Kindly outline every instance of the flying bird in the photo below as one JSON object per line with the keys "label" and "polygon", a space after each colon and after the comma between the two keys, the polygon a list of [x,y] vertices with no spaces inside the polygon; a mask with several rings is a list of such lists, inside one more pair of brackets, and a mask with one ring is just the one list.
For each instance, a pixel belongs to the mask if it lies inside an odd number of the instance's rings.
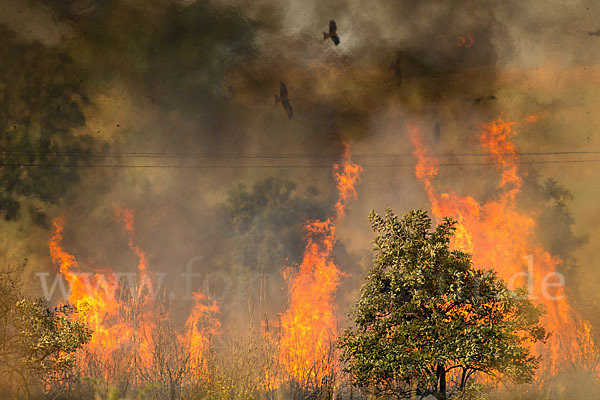
{"label": "flying bird", "polygon": [[488,95],[490,96],[480,96],[475,98],[469,99],[471,101],[477,104],[479,104],[488,101],[496,101],[497,99],[497,97],[493,95]]}
{"label": "flying bird", "polygon": [[284,82],[280,82],[280,91],[279,95],[275,94],[275,103],[276,105],[280,103],[280,101],[288,116],[288,119],[291,119],[293,115],[293,110],[288,97],[288,91],[286,86]]}
{"label": "flying bird", "polygon": [[326,40],[329,38],[331,38],[335,45],[339,45],[340,41],[339,37],[337,33],[337,26],[335,21],[331,20],[329,23],[329,33],[325,32],[323,32],[324,40]]}

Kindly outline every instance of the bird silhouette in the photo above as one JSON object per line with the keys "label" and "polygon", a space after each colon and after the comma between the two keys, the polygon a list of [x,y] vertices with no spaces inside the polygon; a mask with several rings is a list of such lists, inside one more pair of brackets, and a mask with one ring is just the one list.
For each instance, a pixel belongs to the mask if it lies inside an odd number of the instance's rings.
{"label": "bird silhouette", "polygon": [[280,103],[280,101],[287,114],[290,120],[293,116],[293,109],[289,101],[287,88],[284,82],[280,82],[280,91],[279,95],[275,94],[275,103],[276,105]]}
{"label": "bird silhouette", "polygon": [[335,21],[331,20],[329,23],[329,32],[323,32],[324,40],[326,40],[329,38],[331,38],[335,45],[339,45],[340,41],[339,37],[337,33],[337,26]]}

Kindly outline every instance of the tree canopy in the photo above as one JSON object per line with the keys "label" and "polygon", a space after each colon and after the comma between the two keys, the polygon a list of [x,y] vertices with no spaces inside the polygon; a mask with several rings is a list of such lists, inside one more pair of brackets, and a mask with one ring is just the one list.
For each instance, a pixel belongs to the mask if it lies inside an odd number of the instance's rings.
{"label": "tree canopy", "polygon": [[[68,380],[75,362],[75,353],[91,339],[92,331],[75,316],[76,310],[69,304],[51,308],[44,299],[31,299],[22,293],[20,280],[17,276],[18,268],[0,272],[0,345],[0,377],[4,384],[3,389],[9,391],[14,398],[29,399],[32,395],[32,391],[42,388],[47,391],[53,391],[55,386],[60,386]],[[0,396],[10,394],[0,391]]]}
{"label": "tree canopy", "polygon": [[530,382],[540,360],[531,351],[531,345],[548,337],[539,320],[543,310],[528,300],[524,291],[510,291],[492,270],[474,268],[469,254],[449,249],[449,243],[455,229],[455,222],[448,218],[432,229],[432,222],[425,211],[413,211],[400,219],[388,209],[384,217],[371,211],[370,218],[373,229],[378,235],[374,241],[375,263],[369,272],[359,298],[351,313],[355,327],[348,328],[340,340],[342,359],[355,384],[376,394],[404,398],[433,395],[436,399],[447,399],[464,391],[476,376],[486,375],[490,379],[506,378],[516,382]]}
{"label": "tree canopy", "polygon": [[324,216],[326,212],[317,199],[318,192],[316,188],[310,187],[303,191],[298,190],[297,185],[292,181],[275,177],[269,177],[256,181],[251,189],[241,184],[233,188],[228,194],[227,202],[223,204],[227,223],[235,242],[234,256],[242,264],[254,270],[262,269],[270,272],[279,271],[279,268],[287,262],[301,262],[305,242],[303,238],[305,234],[303,228],[307,220]]}
{"label": "tree canopy", "polygon": [[[0,23],[0,58],[11,61],[0,64],[0,148],[2,152],[0,156],[0,183],[0,216],[6,220],[13,220],[18,218],[23,197],[34,197],[46,203],[55,204],[63,197],[68,187],[79,179],[78,166],[88,162],[89,154],[96,146],[96,141],[83,131],[86,121],[82,110],[89,100],[83,88],[79,74],[70,57],[60,50],[46,47],[39,43],[21,43],[7,27]],[[48,226],[47,218],[40,212],[36,212],[34,222]]]}

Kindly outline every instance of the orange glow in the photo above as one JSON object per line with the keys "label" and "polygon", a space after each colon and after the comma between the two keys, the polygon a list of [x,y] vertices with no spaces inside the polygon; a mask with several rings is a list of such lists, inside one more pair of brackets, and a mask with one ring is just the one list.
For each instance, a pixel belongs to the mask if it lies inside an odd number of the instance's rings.
{"label": "orange glow", "polygon": [[533,298],[543,304],[546,310],[543,322],[552,335],[546,344],[540,344],[535,351],[542,356],[542,372],[553,374],[566,360],[571,360],[574,354],[582,354],[583,349],[579,344],[579,338],[584,331],[581,319],[568,303],[563,287],[555,287],[544,293],[542,281],[555,272],[562,261],[543,249],[534,236],[535,221],[532,217],[517,210],[515,198],[521,188],[522,181],[518,174],[518,155],[511,138],[518,133],[514,128],[516,123],[499,118],[481,126],[479,140],[482,147],[486,150],[501,172],[497,196],[482,203],[471,196],[461,196],[453,192],[439,193],[433,184],[438,172],[438,161],[429,156],[417,126],[409,123],[408,128],[417,163],[414,173],[423,183],[431,204],[433,214],[439,219],[449,215],[458,221],[456,233],[451,243],[452,247],[472,254],[473,263],[477,268],[493,268],[512,288],[528,284],[525,274],[531,269],[533,282],[531,289]]}
{"label": "orange glow", "polygon": [[220,322],[214,317],[219,313],[219,309],[215,301],[209,302],[205,295],[199,292],[194,292],[194,306],[191,311],[185,324],[185,333],[179,336],[179,340],[185,347],[190,349],[190,368],[195,375],[207,372],[206,360],[205,356],[209,346],[209,338],[213,335],[219,334]]}
{"label": "orange glow", "polygon": [[345,148],[343,156],[343,160],[342,164],[334,164],[334,176],[339,194],[339,198],[335,205],[336,215],[338,220],[344,216],[346,205],[346,203],[351,197],[355,199],[357,195],[355,187],[360,175],[362,168],[357,164],[355,164],[350,161],[351,155],[349,147],[345,142],[344,144]]}
{"label": "orange glow", "polygon": [[53,263],[60,267],[60,272],[69,283],[71,290],[68,301],[79,310],[81,316],[94,332],[87,348],[97,356],[100,363],[106,363],[113,352],[130,341],[134,331],[131,325],[122,323],[120,314],[124,311],[114,295],[119,288],[119,284],[112,274],[86,274],[81,272],[75,257],[62,248],[62,243],[65,219],[61,216],[53,221],[55,231],[49,243],[50,251]]}
{"label": "orange glow", "polygon": [[459,47],[469,48],[470,47],[474,44],[474,40],[473,36],[470,32],[467,36],[463,36],[458,38],[457,41],[456,46]]}
{"label": "orange glow", "polygon": [[323,221],[318,220],[306,222],[307,241],[302,262],[297,270],[288,268],[285,273],[290,293],[288,310],[281,316],[280,361],[288,375],[302,385],[319,384],[336,368],[337,357],[334,346],[337,335],[337,322],[334,295],[343,274],[333,261],[332,256],[333,247],[336,241],[335,234],[335,225],[344,215],[348,199],[356,196],[355,186],[362,170],[360,166],[351,162],[349,149],[347,145],[341,164],[334,165],[334,176],[340,197],[335,205],[336,216]]}
{"label": "orange glow", "polygon": [[134,210],[118,207],[116,211],[117,215],[123,219],[125,229],[129,235],[129,246],[139,258],[138,270],[141,272],[146,272],[148,265],[148,261],[146,256],[143,250],[134,244],[133,237],[135,231],[134,226]]}
{"label": "orange glow", "polygon": [[[130,371],[134,380],[141,379],[142,373],[152,367],[154,360],[154,343],[155,333],[161,313],[154,299],[154,288],[148,268],[148,258],[145,252],[134,243],[134,210],[118,208],[117,215],[124,222],[125,230],[129,236],[129,246],[139,259],[137,267],[140,277],[137,282],[128,281],[135,287],[122,286],[118,276],[109,270],[92,273],[83,273],[75,257],[64,249],[62,244],[65,220],[63,216],[53,220],[54,232],[49,242],[50,253],[53,263],[59,266],[61,275],[68,281],[71,289],[68,301],[79,310],[79,315],[93,331],[92,338],[86,347],[86,351],[80,354],[79,367],[85,370],[93,369],[109,382],[115,379],[115,371]],[[178,337],[179,341],[190,354],[188,367],[193,373],[205,371],[205,366],[203,358],[207,348],[209,335],[216,333],[219,325],[213,316],[219,311],[216,302],[206,306],[207,299],[200,293],[194,293],[195,303],[185,325],[185,332]]]}

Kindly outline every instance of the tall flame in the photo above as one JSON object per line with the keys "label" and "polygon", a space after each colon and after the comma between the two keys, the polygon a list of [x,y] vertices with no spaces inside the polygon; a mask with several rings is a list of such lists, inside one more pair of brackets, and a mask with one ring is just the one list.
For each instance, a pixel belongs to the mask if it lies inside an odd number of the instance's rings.
{"label": "tall flame", "polygon": [[70,286],[69,302],[74,305],[94,332],[87,348],[98,357],[100,363],[105,363],[114,351],[129,342],[129,338],[133,336],[133,330],[131,326],[119,322],[122,310],[116,298],[116,293],[119,289],[119,282],[111,274],[91,274],[81,272],[78,263],[73,255],[67,252],[62,246],[65,219],[61,216],[53,221],[54,232],[49,243],[50,252],[53,263],[59,266],[60,272],[65,278]]}
{"label": "tall flame", "polygon": [[334,176],[339,194],[335,207],[336,215],[323,221],[308,221],[305,226],[307,241],[302,261],[296,272],[288,268],[285,273],[289,288],[290,303],[288,308],[281,318],[280,361],[288,375],[301,384],[320,384],[333,370],[336,358],[333,344],[337,336],[337,322],[334,301],[334,295],[339,283],[342,273],[332,259],[332,253],[335,242],[335,225],[344,215],[347,202],[351,197],[356,197],[355,185],[363,168],[350,160],[350,149],[346,146],[342,162],[334,165]]}
{"label": "tall flame", "polygon": [[138,256],[139,262],[138,266],[138,270],[143,273],[147,271],[148,265],[148,260],[146,255],[144,251],[139,247],[135,245],[133,240],[135,231],[134,224],[134,210],[125,208],[117,207],[116,211],[117,215],[122,218],[124,223],[124,227],[127,232],[129,236],[129,246],[134,252]]}
{"label": "tall flame", "polygon": [[[67,280],[71,289],[68,300],[79,310],[79,314],[93,331],[92,337],[79,361],[82,368],[87,369],[91,366],[100,372],[107,381],[112,381],[116,371],[129,371],[136,380],[142,371],[150,369],[154,361],[154,340],[160,313],[154,299],[154,288],[148,268],[148,258],[145,252],[134,243],[134,210],[117,207],[117,215],[124,223],[125,230],[129,237],[129,246],[138,258],[137,269],[140,277],[136,287],[135,282],[128,281],[131,290],[126,291],[120,281],[120,276],[109,271],[93,273],[83,273],[75,257],[64,249],[62,244],[65,220],[62,216],[53,220],[54,232],[49,242],[50,253],[53,263],[59,266],[61,275]],[[189,353],[187,369],[193,373],[206,372],[204,357],[207,349],[209,336],[217,332],[219,324],[214,315],[219,312],[216,303],[205,305],[209,301],[199,291],[194,294],[195,303],[186,322],[184,332],[176,338]]]}
{"label": "tall flame", "polygon": [[452,192],[439,194],[433,182],[438,172],[438,161],[430,156],[416,125],[409,124],[408,128],[417,163],[414,173],[423,183],[431,204],[433,214],[439,219],[449,216],[457,220],[457,230],[451,244],[453,248],[471,253],[474,265],[480,268],[491,268],[496,270],[501,278],[507,281],[510,285],[521,284],[527,276],[531,295],[545,306],[544,322],[552,334],[547,343],[539,346],[536,350],[543,358],[543,371],[552,374],[567,360],[571,361],[574,354],[581,354],[580,335],[588,335],[578,314],[570,307],[562,286],[553,286],[551,291],[544,285],[557,283],[557,268],[562,260],[553,256],[538,243],[534,236],[535,220],[530,216],[516,210],[515,197],[520,192],[522,181],[518,174],[518,155],[511,139],[516,133],[514,121],[504,121],[501,117],[482,126],[478,141],[498,166],[501,174],[496,197],[484,202],[477,201],[473,196],[461,196]]}
{"label": "tall flame", "polygon": [[207,373],[206,354],[208,350],[210,337],[219,333],[220,323],[215,317],[220,311],[215,301],[210,302],[208,298],[200,292],[194,292],[194,306],[187,319],[185,325],[185,332],[179,336],[180,342],[187,348],[189,348],[190,364],[190,368],[193,374]]}

